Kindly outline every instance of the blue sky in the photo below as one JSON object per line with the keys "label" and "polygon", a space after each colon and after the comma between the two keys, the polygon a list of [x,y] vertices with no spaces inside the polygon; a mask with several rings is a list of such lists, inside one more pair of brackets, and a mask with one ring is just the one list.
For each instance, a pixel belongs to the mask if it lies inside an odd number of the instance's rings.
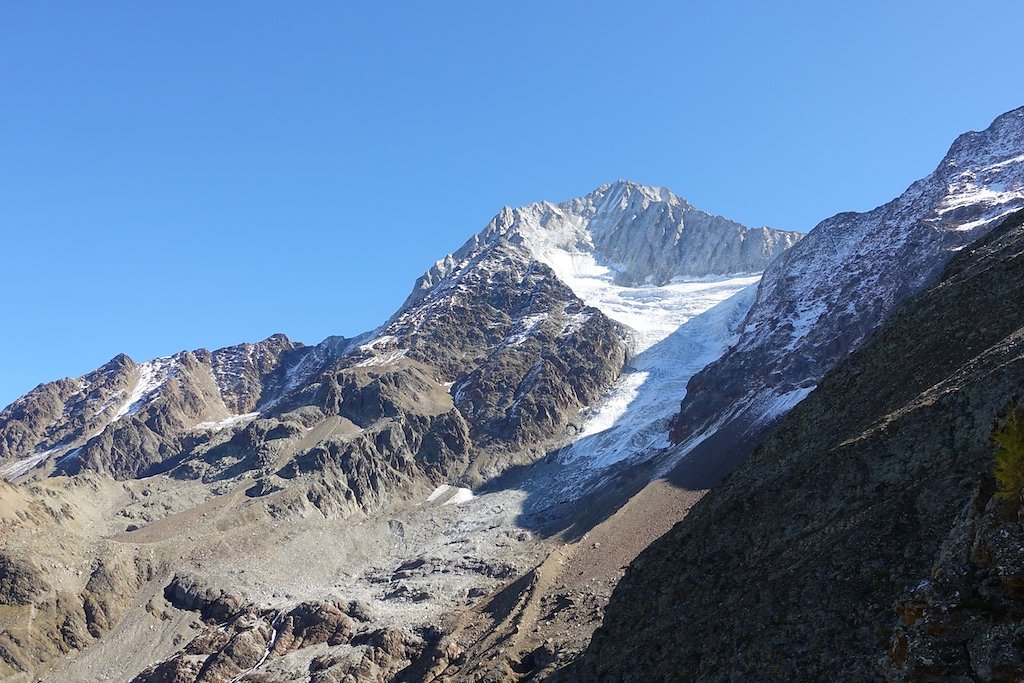
{"label": "blue sky", "polygon": [[0,405],[41,382],[85,373],[122,351],[139,360],[187,349],[258,340],[278,331],[310,344],[330,334],[353,335],[377,325],[401,303],[418,274],[484,226],[502,206],[574,197],[619,177],[669,187],[699,207],[746,223],[804,230],[837,211],[868,209],[891,198],[934,167],[954,137],[1024,103],[1024,78],[1016,52],[1024,2],[950,2],[766,3],[600,2],[248,3],[30,2],[0,4],[0,221],[4,334],[0,336]]}

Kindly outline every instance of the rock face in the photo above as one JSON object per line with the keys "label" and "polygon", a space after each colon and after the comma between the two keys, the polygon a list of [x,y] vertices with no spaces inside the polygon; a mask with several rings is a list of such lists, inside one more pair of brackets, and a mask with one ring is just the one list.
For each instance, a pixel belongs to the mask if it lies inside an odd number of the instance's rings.
{"label": "rock face", "polygon": [[985,481],[964,509],[943,544],[931,570],[921,582],[906,592],[895,605],[898,622],[890,641],[888,660],[882,664],[887,678],[894,681],[1019,680],[1024,674],[1024,651],[1020,646],[1021,625],[1024,619],[1024,535],[1019,502],[1008,502],[995,497],[990,483]]}
{"label": "rock face", "polygon": [[28,605],[43,594],[49,592],[50,588],[40,571],[26,558],[18,558],[7,555],[0,555],[0,605]]}
{"label": "rock face", "polygon": [[561,432],[580,409],[595,402],[618,375],[626,358],[625,330],[595,308],[588,307],[546,265],[535,260],[530,251],[501,237],[469,253],[439,284],[422,291],[383,328],[383,340],[401,340],[408,356],[437,368],[442,378],[452,383],[453,401],[473,426],[474,439],[491,454],[536,445]]}
{"label": "rock face", "polygon": [[[32,511],[14,510],[0,545],[3,595],[13,603],[0,617],[19,629],[14,638],[0,638],[0,674],[63,672],[69,680],[102,667],[144,681],[314,680],[339,681],[433,680],[465,653],[436,623],[442,608],[461,608],[480,600],[538,560],[543,539],[514,524],[528,496],[513,485],[537,464],[574,469],[553,455],[589,436],[572,455],[597,464],[571,483],[577,493],[606,478],[600,468],[630,457],[636,442],[649,454],[661,448],[673,404],[650,394],[665,385],[677,386],[725,347],[750,299],[746,295],[667,344],[666,338],[757,280],[757,273],[801,235],[763,228],[755,231],[696,209],[669,191],[619,181],[573,201],[504,210],[478,235],[423,276],[403,306],[380,327],[353,340],[334,336],[310,348],[281,336],[210,352],[202,349],[140,363],[122,355],[88,376],[41,385],[0,413],[0,477],[18,482]],[[601,424],[641,391],[644,425],[595,440]],[[562,493],[549,487],[540,519],[569,520]],[[380,601],[382,616],[371,620],[343,591]],[[36,568],[21,551],[44,546],[54,559]],[[7,483],[0,481],[0,522],[8,523]],[[125,558],[97,560],[109,543],[124,550]],[[473,509],[475,493],[501,488]],[[23,514],[48,515],[30,530]],[[74,568],[62,558],[74,549]]]}
{"label": "rock face", "polygon": [[310,351],[279,334],[257,344],[244,344],[211,352],[201,349],[138,364],[123,354],[86,376],[41,385],[0,412],[0,459],[8,460],[0,474],[12,480],[39,466],[54,465],[63,472],[74,473],[87,469],[104,472],[121,479],[152,473],[155,468],[186,450],[190,432],[216,430],[240,418],[242,414],[274,399],[283,390],[285,371],[306,356]]}
{"label": "rock face", "polygon": [[903,306],[860,350],[838,365],[721,486],[711,491],[678,526],[639,556],[614,592],[604,623],[574,673],[581,680],[877,680],[887,675],[896,680],[1016,680],[1021,674],[1017,636],[1024,624],[1019,585],[1022,529],[1019,517],[1004,518],[989,502],[994,448],[990,435],[1024,385],[1024,312],[1019,297],[1024,288],[1024,215],[1016,214],[978,243],[955,254],[938,283]]}
{"label": "rock face", "polygon": [[699,210],[668,190],[620,180],[600,187],[586,196],[562,203],[540,202],[516,209],[505,207],[480,234],[476,235],[457,252],[440,261],[419,280],[410,301],[433,288],[475,254],[502,239],[524,246],[535,259],[552,267],[564,281],[572,280],[573,270],[589,261],[591,265],[613,270],[620,283],[664,284],[675,278],[762,272],[773,259],[801,239],[803,234],[766,228],[750,229],[728,219]]}
{"label": "rock face", "polygon": [[[422,629],[416,633],[376,627],[370,623],[365,606],[355,603],[308,601],[288,609],[275,612],[202,587],[186,577],[176,577],[166,593],[183,607],[201,612],[206,622],[195,637],[175,656],[144,671],[132,680],[136,683],[229,683],[235,680],[277,681],[295,679],[255,671],[264,661],[283,658],[320,645],[319,655],[311,658],[301,672],[307,679],[321,683],[380,683],[393,680],[433,680],[459,653],[458,646],[444,639],[435,629]],[[347,656],[324,650],[349,646]],[[215,607],[226,603],[231,602],[232,610],[226,614]]]}
{"label": "rock face", "polygon": [[[6,676],[31,670],[39,663],[87,646],[110,631],[120,620],[138,587],[151,576],[151,567],[145,562],[128,556],[117,549],[107,549],[106,558],[96,561],[82,589],[77,592],[55,589],[28,560],[0,554],[0,604],[7,610],[0,619],[0,675]],[[9,608],[23,608],[17,611]]]}
{"label": "rock face", "polygon": [[934,173],[915,183],[896,199],[865,214],[843,213],[823,221],[804,239],[766,269],[736,345],[690,380],[671,438],[686,451],[700,443],[684,464],[680,479],[710,485],[743,460],[771,424],[806,395],[829,369],[861,345],[901,302],[933,282],[951,256],[997,224],[1000,218],[1024,206],[1024,107],[999,116],[987,130],[960,135]]}
{"label": "rock face", "polygon": [[[139,364],[121,355],[91,375],[42,385],[0,414],[0,473],[7,478],[99,471],[121,480],[171,471],[175,476],[213,481],[255,471],[261,478],[251,495],[267,495],[300,480],[295,492],[322,511],[341,515],[385,500],[391,487],[405,490],[418,479],[434,484],[458,476],[477,484],[568,443],[580,429],[579,414],[604,396],[623,370],[634,335],[603,312],[629,309],[632,283],[666,284],[674,278],[759,271],[801,236],[765,228],[754,230],[696,209],[667,190],[620,181],[559,205],[543,202],[502,212],[479,234],[424,275],[403,307],[380,328],[353,341],[333,337],[310,349],[276,335],[258,344],[182,353]],[[728,294],[716,293],[669,321],[677,325]],[[341,417],[343,430],[323,427],[324,438],[313,444],[302,433]],[[702,342],[691,365],[698,365],[720,345]],[[729,294],[744,285],[738,281],[721,290]],[[618,299],[605,297],[610,286]]]}

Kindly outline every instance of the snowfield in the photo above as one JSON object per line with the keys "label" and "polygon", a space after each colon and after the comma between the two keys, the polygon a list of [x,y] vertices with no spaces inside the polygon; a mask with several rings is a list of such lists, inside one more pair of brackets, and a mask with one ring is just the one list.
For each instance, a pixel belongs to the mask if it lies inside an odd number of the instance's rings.
{"label": "snowfield", "polygon": [[[668,446],[669,423],[685,394],[687,381],[699,370],[722,355],[735,338],[737,330],[751,304],[760,273],[735,272],[722,275],[685,275],[691,247],[712,261],[736,234],[746,235],[741,240],[761,240],[764,234],[696,209],[667,190],[621,181],[602,187],[587,197],[560,204],[541,202],[515,209],[506,208],[479,234],[473,237],[461,250],[442,259],[422,278],[419,299],[427,291],[441,292],[456,286],[461,273],[473,268],[499,269],[500,263],[488,261],[487,250],[503,240],[524,249],[534,259],[548,266],[583,302],[632,330],[628,339],[630,359],[623,373],[601,402],[590,409],[574,442],[559,453],[560,461],[582,470],[600,469],[630,458],[645,460]],[[505,343],[516,344],[524,340],[543,319],[543,314],[524,317]],[[759,244],[766,251],[797,241],[799,235],[774,231],[775,237]],[[743,271],[744,258],[736,245],[728,265],[731,271]],[[453,393],[458,404],[462,386],[455,385]]]}
{"label": "snowfield", "polygon": [[[647,234],[664,232],[662,214],[643,215],[643,210],[660,202],[686,204],[664,189],[626,184],[610,189],[605,202],[580,215],[563,206],[543,202],[512,211],[505,219],[506,228],[491,228],[491,240],[496,233],[525,247],[535,259],[545,264],[584,302],[631,329],[629,365],[604,399],[591,409],[576,440],[559,454],[561,461],[589,468],[602,468],[632,457],[643,461],[668,445],[669,421],[677,411],[690,377],[722,354],[735,338],[738,328],[751,304],[760,273],[707,276],[696,278],[675,277],[665,284],[655,284],[656,273],[631,270],[607,257],[598,246],[609,232],[629,223],[624,239],[635,242],[638,252],[650,247]],[[451,258],[442,263],[449,268],[458,268]],[[672,226],[680,237],[685,225]]]}
{"label": "snowfield", "polygon": [[139,366],[139,378],[124,402],[109,422],[114,423],[126,416],[136,414],[151,396],[171,377],[177,373],[177,362],[171,357],[162,357],[144,363]]}
{"label": "snowfield", "polygon": [[[636,331],[632,360],[605,399],[590,412],[576,441],[559,455],[562,460],[592,467],[604,467],[631,457],[643,459],[668,446],[669,421],[678,410],[689,380],[698,371],[721,355],[735,337],[737,329],[752,302],[758,275],[669,283],[665,286],[620,287],[607,283],[597,286],[590,282],[581,283],[590,290],[583,300]],[[578,277],[573,285],[581,286]]]}

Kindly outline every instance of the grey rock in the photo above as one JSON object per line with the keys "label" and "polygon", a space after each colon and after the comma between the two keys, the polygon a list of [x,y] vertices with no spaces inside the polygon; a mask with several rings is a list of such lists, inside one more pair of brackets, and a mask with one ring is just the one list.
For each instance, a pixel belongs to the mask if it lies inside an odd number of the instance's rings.
{"label": "grey rock", "polygon": [[[701,500],[681,523],[636,558],[615,590],[603,623],[574,673],[580,680],[771,680],[876,680],[892,669],[891,639],[898,622],[892,607],[931,575],[936,564],[947,567],[968,543],[949,540],[976,535],[962,519],[963,510],[993,466],[992,426],[1024,385],[1024,309],[1018,303],[1024,284],[1024,215],[1019,214],[952,259],[940,281],[901,308],[869,342],[825,376],[817,390],[791,412],[741,467]],[[968,631],[985,639],[947,653],[963,673],[968,650],[990,662],[1011,662],[999,653],[1008,631],[1002,626],[1024,627],[1024,612],[1017,601],[1012,612],[979,607],[978,617],[988,625]],[[989,552],[1008,577],[1016,574],[1022,550],[1017,529]],[[926,680],[965,680],[953,675]]]}
{"label": "grey rock", "polygon": [[77,379],[66,379],[41,385],[0,412],[0,460],[18,460],[46,451],[60,473],[72,474],[87,470],[104,472],[121,479],[150,475],[206,437],[193,428],[212,417],[228,417],[274,401],[287,387],[288,371],[313,352],[277,334],[257,344],[245,344],[209,352],[203,349],[139,364],[122,354],[94,372]]}
{"label": "grey rock", "polygon": [[3,552],[0,556],[0,605],[30,605],[36,598],[52,590],[41,572],[28,559],[13,556]]}
{"label": "grey rock", "polygon": [[961,134],[932,175],[914,183],[900,197],[867,213],[842,213],[826,220],[766,269],[736,345],[690,380],[671,436],[681,446],[700,437],[706,440],[681,462],[678,482],[700,488],[711,486],[742,461],[771,425],[849,353],[860,347],[903,301],[932,284],[953,255],[999,223],[999,217],[1024,206],[1024,111],[1024,107],[999,116],[986,131]]}

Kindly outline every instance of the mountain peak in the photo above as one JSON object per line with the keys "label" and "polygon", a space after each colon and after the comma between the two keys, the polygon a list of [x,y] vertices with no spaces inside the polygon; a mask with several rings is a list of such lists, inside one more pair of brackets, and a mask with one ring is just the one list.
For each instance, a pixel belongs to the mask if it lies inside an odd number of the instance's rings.
{"label": "mountain peak", "polygon": [[115,371],[120,370],[123,368],[132,369],[138,365],[131,357],[124,353],[119,353],[101,367],[99,371]]}
{"label": "mountain peak", "polygon": [[1024,106],[999,115],[984,131],[969,131],[957,137],[939,167],[939,171],[952,171],[977,170],[1008,161],[1014,156],[1013,161],[1019,161],[1020,150],[1024,147]]}
{"label": "mountain peak", "polygon": [[[767,229],[753,234],[748,228],[734,221],[697,209],[668,189],[621,179],[601,186],[586,195],[556,204],[542,201],[514,209],[505,206],[482,232],[472,238],[462,249],[439,263],[443,270],[462,260],[483,246],[502,238],[526,248],[534,258],[553,268],[564,281],[570,281],[578,267],[610,269],[616,278],[627,282],[664,284],[673,278],[759,272],[776,255],[796,242],[802,235]],[[435,271],[429,279],[434,282],[440,273]]]}
{"label": "mountain peak", "polygon": [[663,187],[642,184],[626,179],[619,179],[611,183],[603,184],[587,195],[586,198],[605,199],[639,196],[651,202],[680,202],[687,203],[668,189]]}

